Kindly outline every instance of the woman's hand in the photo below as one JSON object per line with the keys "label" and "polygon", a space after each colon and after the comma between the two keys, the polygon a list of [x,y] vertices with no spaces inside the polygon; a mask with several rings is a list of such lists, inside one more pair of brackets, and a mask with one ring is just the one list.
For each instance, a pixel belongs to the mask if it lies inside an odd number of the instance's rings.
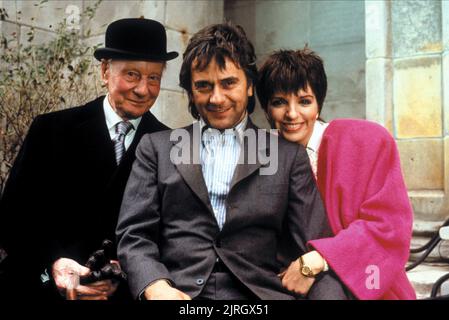
{"label": "woman's hand", "polygon": [[[281,279],[283,286],[290,291],[297,293],[295,294],[307,295],[310,289],[315,281],[315,277],[307,277],[301,273],[300,269],[301,265],[299,258],[290,264],[288,268],[279,275]],[[309,266],[312,270],[314,275],[315,276],[321,272],[324,268],[324,260],[320,254],[316,251],[312,251],[308,253],[303,255],[302,257],[305,265]]]}

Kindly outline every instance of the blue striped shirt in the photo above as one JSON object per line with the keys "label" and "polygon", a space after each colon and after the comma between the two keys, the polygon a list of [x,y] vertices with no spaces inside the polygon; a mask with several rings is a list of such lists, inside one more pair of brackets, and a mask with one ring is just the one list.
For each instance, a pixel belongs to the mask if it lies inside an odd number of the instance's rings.
{"label": "blue striped shirt", "polygon": [[227,129],[222,132],[218,130],[206,126],[205,122],[201,118],[200,125],[202,136],[202,142],[200,146],[200,155],[203,177],[204,177],[212,207],[220,230],[221,230],[225,222],[226,216],[226,199],[229,192],[232,179],[240,154],[241,142],[247,122],[247,114],[244,119],[233,129]]}

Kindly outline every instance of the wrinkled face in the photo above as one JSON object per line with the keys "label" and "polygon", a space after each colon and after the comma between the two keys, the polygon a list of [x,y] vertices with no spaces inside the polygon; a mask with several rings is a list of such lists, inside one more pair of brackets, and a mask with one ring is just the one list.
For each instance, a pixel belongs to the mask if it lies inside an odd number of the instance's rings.
{"label": "wrinkled face", "polygon": [[102,70],[102,78],[108,89],[109,95],[109,102],[117,114],[124,120],[133,119],[140,117],[152,107],[158,96],[160,88],[162,73],[165,65],[164,62],[132,61],[111,60],[109,61],[103,61],[101,66]]}
{"label": "wrinkled face", "polygon": [[253,85],[248,83],[246,76],[243,70],[235,65],[230,59],[225,58],[225,68],[221,71],[214,58],[205,69],[201,71],[196,69],[197,62],[195,60],[192,66],[192,99],[200,115],[204,121],[212,127],[221,130],[231,128],[238,124],[245,116],[248,102],[248,97],[253,95]]}
{"label": "wrinkled face", "polygon": [[306,90],[301,89],[296,93],[275,93],[268,102],[268,117],[283,137],[287,140],[307,146],[313,131],[314,124],[318,117],[318,105],[315,95],[308,84]]}

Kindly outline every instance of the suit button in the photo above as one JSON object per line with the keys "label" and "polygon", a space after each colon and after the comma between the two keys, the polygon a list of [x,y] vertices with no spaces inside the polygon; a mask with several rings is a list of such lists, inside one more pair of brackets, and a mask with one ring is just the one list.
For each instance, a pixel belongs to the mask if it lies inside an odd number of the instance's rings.
{"label": "suit button", "polygon": [[204,280],[200,278],[201,279],[197,279],[196,282],[197,285],[202,285],[204,282]]}
{"label": "suit button", "polygon": [[215,246],[218,248],[222,247],[221,246],[221,240],[220,239],[216,239],[215,242]]}

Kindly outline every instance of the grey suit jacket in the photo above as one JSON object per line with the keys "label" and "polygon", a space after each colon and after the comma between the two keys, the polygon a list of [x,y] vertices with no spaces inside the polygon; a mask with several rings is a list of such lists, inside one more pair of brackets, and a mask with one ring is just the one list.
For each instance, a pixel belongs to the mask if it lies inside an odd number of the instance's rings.
{"label": "grey suit jacket", "polygon": [[[302,146],[278,138],[278,171],[273,175],[260,175],[262,164],[258,157],[256,163],[237,164],[226,202],[227,206],[226,221],[220,232],[209,198],[200,164],[173,164],[169,154],[190,150],[190,160],[198,151],[199,141],[194,142],[192,125],[186,128],[192,139],[170,142],[170,130],[143,136],[136,152],[136,157],[124,196],[116,232],[118,239],[118,256],[121,264],[128,276],[131,292],[136,299],[147,285],[156,280],[163,278],[171,280],[177,288],[194,298],[199,295],[213,268],[218,256],[235,276],[260,299],[294,299],[293,295],[283,288],[277,273],[306,250],[305,244],[308,240],[332,236],[325,211],[314,181],[306,152]],[[310,294],[311,298],[344,298],[341,284],[330,275],[326,275],[316,282]],[[268,146],[257,144],[258,155],[262,152],[277,152]],[[242,146],[241,156],[248,158],[248,142]],[[268,141],[270,134],[264,130],[257,133],[263,135]],[[250,121],[247,129],[257,129]]]}

